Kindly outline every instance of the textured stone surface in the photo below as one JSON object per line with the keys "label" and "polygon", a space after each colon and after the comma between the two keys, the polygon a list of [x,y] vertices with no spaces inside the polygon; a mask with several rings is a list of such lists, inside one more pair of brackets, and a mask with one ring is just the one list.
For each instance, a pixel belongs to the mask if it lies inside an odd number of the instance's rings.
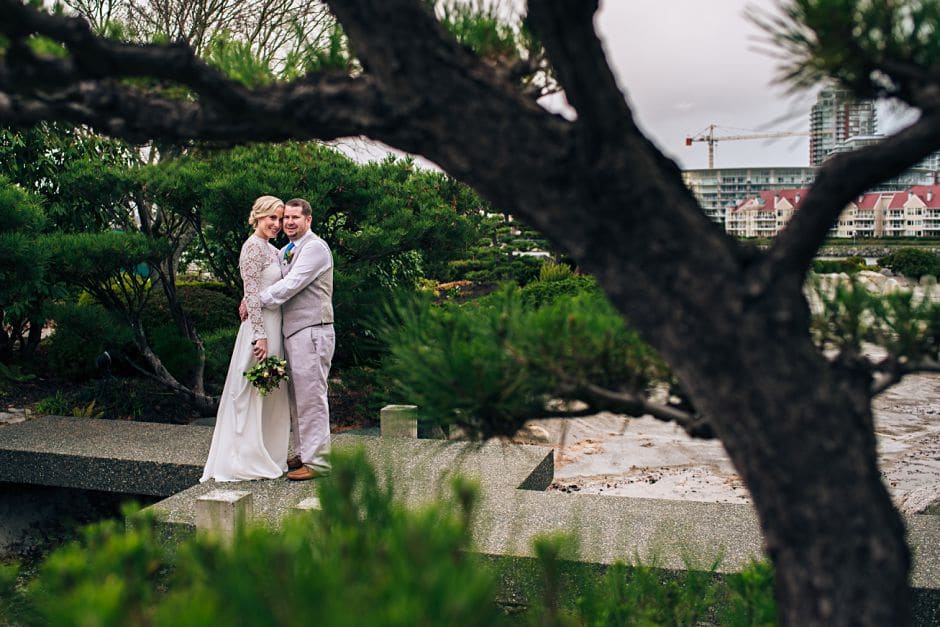
{"label": "textured stone surface", "polygon": [[250,522],[253,518],[253,501],[251,492],[242,490],[227,490],[215,489],[196,499],[195,510],[196,528],[201,531],[217,534],[227,538],[233,537],[238,526]]}
{"label": "textured stone surface", "polygon": [[418,438],[418,429],[417,406],[413,405],[389,405],[384,407],[380,411],[380,427],[382,436],[391,437]]}
{"label": "textured stone surface", "polygon": [[[720,573],[734,571],[762,553],[762,540],[757,518],[749,504],[683,501],[576,493],[544,492],[554,477],[554,451],[549,448],[491,441],[485,444],[341,434],[333,437],[334,450],[362,447],[381,478],[390,478],[400,499],[411,504],[423,503],[448,493],[450,479],[459,474],[480,482],[482,497],[474,524],[475,545],[482,554],[526,562],[534,556],[531,545],[536,536],[552,532],[572,532],[579,536],[579,561],[601,565],[637,558],[670,569],[684,569],[688,563],[705,567],[721,555]],[[310,509],[319,481],[291,482],[284,479],[226,483],[198,482],[211,440],[212,427],[165,425],[72,418],[43,417],[0,427],[0,481],[169,496],[147,509],[156,514],[166,538],[175,540],[195,532],[197,499],[219,489],[250,492],[254,519],[274,526],[299,509]],[[908,537],[914,556],[913,583],[918,616],[936,616],[940,602],[940,516],[916,515],[907,517]]]}
{"label": "textured stone surface", "polygon": [[167,496],[189,487],[199,480],[208,451],[213,429],[205,427],[117,421],[83,418],[44,416],[17,424],[0,427],[0,478],[6,482],[66,487],[158,496]]}

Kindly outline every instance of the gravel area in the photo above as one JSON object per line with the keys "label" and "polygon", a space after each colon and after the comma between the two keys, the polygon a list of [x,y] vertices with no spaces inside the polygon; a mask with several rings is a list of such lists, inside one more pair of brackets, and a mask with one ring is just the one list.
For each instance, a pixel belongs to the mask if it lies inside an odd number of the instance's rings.
{"label": "gravel area", "polygon": [[[718,441],[693,440],[674,424],[661,422],[649,417],[631,418],[602,412],[594,416],[575,420],[541,420],[533,430],[556,446],[555,480],[549,490],[637,497],[735,503],[749,503],[750,495]],[[881,469],[887,485],[900,509],[907,513],[934,512],[940,499],[940,374],[911,375],[875,399],[873,403]]]}

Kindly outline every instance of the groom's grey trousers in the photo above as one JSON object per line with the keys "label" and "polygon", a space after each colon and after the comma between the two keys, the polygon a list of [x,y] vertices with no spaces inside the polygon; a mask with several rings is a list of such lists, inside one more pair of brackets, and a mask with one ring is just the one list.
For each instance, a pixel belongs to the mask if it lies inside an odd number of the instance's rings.
{"label": "groom's grey trousers", "polygon": [[302,463],[313,468],[329,469],[330,436],[329,409],[327,397],[327,382],[335,347],[335,335],[332,323],[307,327],[284,339],[285,352],[290,369],[290,376],[288,390],[291,414],[291,429]]}

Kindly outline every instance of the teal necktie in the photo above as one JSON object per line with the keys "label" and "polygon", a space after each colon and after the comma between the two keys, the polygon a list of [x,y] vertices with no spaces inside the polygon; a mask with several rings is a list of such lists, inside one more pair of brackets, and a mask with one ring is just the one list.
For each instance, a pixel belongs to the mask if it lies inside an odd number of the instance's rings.
{"label": "teal necktie", "polygon": [[283,255],[284,261],[288,263],[292,260],[293,254],[293,250],[295,247],[295,242],[291,242],[285,247]]}

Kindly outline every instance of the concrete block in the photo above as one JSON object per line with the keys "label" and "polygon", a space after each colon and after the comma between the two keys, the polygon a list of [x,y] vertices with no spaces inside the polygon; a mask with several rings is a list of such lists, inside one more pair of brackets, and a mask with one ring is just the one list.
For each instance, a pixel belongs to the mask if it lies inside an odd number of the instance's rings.
{"label": "concrete block", "polygon": [[237,526],[250,520],[253,515],[253,509],[252,492],[246,491],[217,489],[197,498],[195,510],[197,530],[218,534],[226,538],[232,538]]}
{"label": "concrete block", "polygon": [[387,405],[380,410],[380,427],[382,436],[411,438],[415,440],[418,436],[417,405]]}

